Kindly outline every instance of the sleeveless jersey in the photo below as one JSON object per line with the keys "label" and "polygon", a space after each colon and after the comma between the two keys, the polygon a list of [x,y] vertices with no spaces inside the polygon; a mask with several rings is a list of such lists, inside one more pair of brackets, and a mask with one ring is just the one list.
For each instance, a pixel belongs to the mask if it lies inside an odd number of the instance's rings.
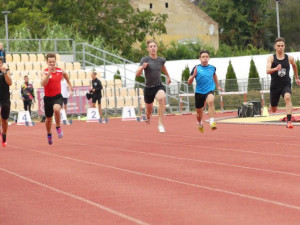
{"label": "sleeveless jersey", "polygon": [[275,53],[273,56],[274,59],[271,68],[276,68],[280,63],[282,67],[281,70],[275,72],[271,74],[271,86],[284,86],[291,83],[291,79],[289,75],[290,68],[289,59],[287,54],[283,55],[285,56],[283,60],[278,60]]}
{"label": "sleeveless jersey", "polygon": [[[45,92],[45,96],[49,97],[53,97],[59,94],[61,94],[61,86],[62,74],[62,70],[59,68],[55,68],[55,72],[50,74],[49,81],[45,87],[44,88]],[[46,73],[47,77],[49,73],[48,71],[48,68],[43,71]]]}
{"label": "sleeveless jersey", "polygon": [[196,82],[196,88],[195,92],[201,94],[206,94],[210,92],[215,90],[215,84],[213,78],[213,76],[216,72],[216,67],[213,66],[209,64],[206,66],[202,66],[201,64],[197,66],[197,74],[195,78]]}

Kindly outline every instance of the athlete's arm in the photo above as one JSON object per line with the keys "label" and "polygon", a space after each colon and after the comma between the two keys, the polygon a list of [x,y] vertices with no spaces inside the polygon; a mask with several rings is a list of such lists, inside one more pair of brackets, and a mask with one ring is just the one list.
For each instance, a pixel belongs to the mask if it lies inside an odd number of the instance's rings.
{"label": "athlete's arm", "polygon": [[162,69],[163,73],[167,76],[167,84],[170,84],[171,82],[171,80],[169,74],[165,65],[163,65],[161,71]]}
{"label": "athlete's arm", "polygon": [[219,86],[217,74],[216,73],[213,75],[213,79],[217,89],[223,92],[225,91],[223,90],[222,87]]}
{"label": "athlete's arm", "polygon": [[1,70],[4,75],[5,80],[8,86],[11,86],[12,84],[12,79],[10,75],[10,71],[8,68],[8,70],[4,67],[2,67]]}
{"label": "athlete's arm", "polygon": [[300,84],[300,82],[298,74],[298,69],[293,56],[288,56],[289,58],[289,62],[292,66],[294,71],[295,81],[299,86]]}
{"label": "athlete's arm", "polygon": [[188,84],[192,84],[197,73],[197,66],[196,68],[195,66],[193,75],[188,78]]}
{"label": "athlete's arm", "polygon": [[48,84],[50,76],[51,73],[48,73],[48,76],[45,72],[45,70],[42,75],[41,85],[44,87]]}
{"label": "athlete's arm", "polygon": [[280,64],[276,67],[275,68],[271,68],[272,66],[273,61],[274,59],[273,55],[272,55],[268,57],[267,62],[267,67],[266,72],[267,74],[271,74],[275,72],[280,70],[281,68],[281,64]]}
{"label": "athlete's arm", "polygon": [[67,82],[69,86],[69,89],[71,95],[73,91],[71,82],[70,81],[68,74],[64,71],[62,71],[62,74],[65,79]]}
{"label": "athlete's arm", "polygon": [[148,66],[148,63],[144,62],[142,66],[139,66],[136,72],[136,76],[139,77],[142,73],[144,69]]}

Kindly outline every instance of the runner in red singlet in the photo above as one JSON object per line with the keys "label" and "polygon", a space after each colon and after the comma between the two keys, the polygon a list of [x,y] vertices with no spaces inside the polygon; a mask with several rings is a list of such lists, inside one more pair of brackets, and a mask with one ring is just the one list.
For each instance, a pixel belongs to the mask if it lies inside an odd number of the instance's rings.
{"label": "runner in red singlet", "polygon": [[60,124],[60,112],[63,102],[63,98],[61,94],[61,82],[62,76],[65,78],[69,86],[69,89],[72,93],[72,86],[70,82],[69,78],[66,72],[59,68],[55,67],[56,61],[56,55],[52,53],[48,53],[46,57],[48,68],[43,71],[41,84],[44,88],[45,93],[44,100],[44,104],[46,120],[45,122],[47,133],[47,139],[50,146],[52,143],[52,118],[54,113],[55,115],[56,130],[59,138],[63,138],[63,133]]}

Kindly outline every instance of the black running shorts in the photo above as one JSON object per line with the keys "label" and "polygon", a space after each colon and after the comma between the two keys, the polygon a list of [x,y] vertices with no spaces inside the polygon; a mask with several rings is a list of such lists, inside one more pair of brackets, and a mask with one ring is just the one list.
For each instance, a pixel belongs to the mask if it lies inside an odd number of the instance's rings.
{"label": "black running shorts", "polygon": [[214,94],[214,91],[211,91],[205,94],[195,93],[195,108],[198,109],[203,108],[208,95],[210,94]]}
{"label": "black running shorts", "polygon": [[291,88],[291,84],[287,84],[287,85],[280,87],[272,87],[271,85],[270,92],[270,103],[272,107],[274,107],[278,106],[278,101],[279,103],[280,96],[284,97],[285,93],[289,93],[292,94]]}
{"label": "black running shorts", "polygon": [[52,117],[54,112],[53,108],[55,104],[59,104],[61,107],[63,104],[63,98],[61,94],[59,94],[53,97],[50,97],[44,96],[44,102],[45,116],[48,117]]}
{"label": "black running shorts", "polygon": [[9,118],[10,110],[10,104],[11,106],[10,100],[6,101],[1,101],[0,99],[1,114],[1,118],[5,120],[7,120]]}
{"label": "black running shorts", "polygon": [[158,91],[160,90],[164,90],[162,91],[166,92],[165,87],[160,83],[159,85],[152,87],[145,87],[144,90],[144,99],[145,103],[150,104],[152,104]]}
{"label": "black running shorts", "polygon": [[97,104],[101,104],[101,96],[93,96],[92,98],[92,102],[94,105],[97,101],[99,103]]}

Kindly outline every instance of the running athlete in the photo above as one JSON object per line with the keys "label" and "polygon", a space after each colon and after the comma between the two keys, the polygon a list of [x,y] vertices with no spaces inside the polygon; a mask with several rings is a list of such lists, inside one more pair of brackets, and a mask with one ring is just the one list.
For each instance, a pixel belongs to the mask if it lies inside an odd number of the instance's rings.
{"label": "running athlete", "polygon": [[102,93],[101,93],[103,88],[102,85],[101,81],[95,76],[97,76],[97,72],[93,71],[91,75],[92,81],[91,83],[92,87],[91,91],[90,91],[92,95],[92,107],[95,108],[96,106],[96,102],[98,102],[98,107],[100,118],[102,118],[102,110],[101,103]]}
{"label": "running athlete", "polygon": [[25,111],[29,110],[29,114],[31,115],[31,109],[32,101],[36,100],[35,99],[34,89],[32,84],[30,82],[29,84],[29,79],[27,75],[25,75],[24,78],[24,84],[21,85],[21,97],[23,101],[24,105],[24,109]]}
{"label": "running athlete", "polygon": [[281,37],[275,39],[274,46],[276,53],[272,55],[267,58],[267,67],[266,72],[271,75],[270,96],[270,100],[271,108],[272,112],[276,112],[278,105],[279,100],[281,95],[284,98],[286,106],[287,122],[286,128],[293,128],[293,124],[291,122],[292,107],[291,94],[292,93],[291,88],[291,80],[289,72],[290,72],[290,64],[292,65],[294,72],[296,84],[300,86],[300,79],[299,81],[297,66],[293,57],[288,55],[284,53],[285,47],[285,39]]}
{"label": "running athlete", "polygon": [[[10,112],[10,95],[9,88],[12,84],[12,78],[11,78],[9,69],[5,68],[3,65],[3,58],[0,58],[0,109],[1,113],[0,126],[0,132],[2,139],[2,147],[6,147],[7,143],[6,138],[8,126],[8,120]],[[1,129],[1,123],[2,125],[2,132]]]}
{"label": "running athlete", "polygon": [[63,133],[60,124],[60,111],[62,107],[63,103],[63,98],[61,94],[61,81],[63,76],[65,78],[69,86],[69,90],[72,91],[72,86],[70,82],[69,78],[66,72],[59,68],[55,67],[56,61],[56,55],[52,53],[46,54],[46,60],[49,67],[43,71],[41,84],[44,88],[45,93],[44,100],[44,104],[46,120],[45,122],[47,133],[47,138],[49,145],[52,145],[52,122],[53,112],[55,115],[56,130],[59,138],[63,138]]}
{"label": "running athlete", "polygon": [[161,72],[162,70],[167,77],[167,84],[171,83],[170,77],[167,70],[165,65],[166,59],[158,56],[157,55],[158,48],[155,40],[147,40],[147,49],[149,53],[149,56],[143,57],[140,62],[140,65],[137,70],[136,76],[140,76],[144,69],[145,73],[145,78],[144,99],[146,107],[146,121],[149,125],[151,116],[153,109],[153,102],[155,98],[159,104],[158,111],[158,129],[160,133],[164,133],[165,129],[162,122],[164,113],[164,108],[165,88],[162,83],[161,76]]}
{"label": "running athlete", "polygon": [[214,100],[214,91],[216,86],[218,90],[223,91],[223,90],[219,85],[215,67],[209,64],[208,64],[210,57],[209,51],[205,50],[201,50],[199,54],[199,59],[201,63],[193,68],[191,75],[188,80],[188,84],[192,84],[195,78],[196,80],[195,101],[195,105],[197,113],[196,117],[198,122],[198,128],[201,133],[205,132],[204,131],[203,120],[203,113],[204,103],[206,102],[209,108],[208,112],[210,119],[210,126],[211,130],[217,129],[216,121],[215,123],[214,118],[215,113]]}

